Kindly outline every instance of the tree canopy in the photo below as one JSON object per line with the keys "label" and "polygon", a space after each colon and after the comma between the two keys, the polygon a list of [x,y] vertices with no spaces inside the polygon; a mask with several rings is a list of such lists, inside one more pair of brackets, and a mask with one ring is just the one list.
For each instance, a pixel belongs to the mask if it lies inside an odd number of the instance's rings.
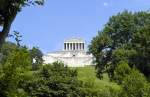
{"label": "tree canopy", "polygon": [[95,37],[93,39],[90,46],[89,47],[89,51],[93,54],[96,59],[95,61],[97,65],[97,69],[98,73],[97,74],[100,78],[103,72],[108,72],[110,78],[113,78],[114,76],[114,71],[120,61],[124,61],[128,63],[130,67],[136,66],[140,71],[144,73],[144,75],[149,76],[150,76],[150,29],[150,12],[148,11],[142,12],[144,11],[138,12],[133,13],[131,12],[125,11],[123,12],[111,17],[110,18],[108,22],[102,31],[99,31],[98,35]]}

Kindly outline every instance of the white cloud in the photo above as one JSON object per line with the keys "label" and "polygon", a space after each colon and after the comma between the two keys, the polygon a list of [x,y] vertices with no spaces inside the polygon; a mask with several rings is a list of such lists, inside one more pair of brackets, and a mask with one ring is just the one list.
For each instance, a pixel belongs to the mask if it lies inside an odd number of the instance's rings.
{"label": "white cloud", "polygon": [[103,3],[104,6],[108,6],[109,4],[106,2]]}

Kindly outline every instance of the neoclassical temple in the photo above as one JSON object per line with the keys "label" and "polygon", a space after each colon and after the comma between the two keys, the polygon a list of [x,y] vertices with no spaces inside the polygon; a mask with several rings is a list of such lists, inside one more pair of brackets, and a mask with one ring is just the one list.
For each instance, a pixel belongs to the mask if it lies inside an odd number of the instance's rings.
{"label": "neoclassical temple", "polygon": [[58,61],[62,62],[69,67],[82,67],[90,65],[94,65],[93,62],[94,59],[92,55],[91,54],[87,54],[85,48],[85,41],[84,43],[83,39],[77,38],[70,38],[72,39],[68,39],[64,41],[63,47],[62,51],[51,52],[46,54],[46,55],[43,56],[43,59],[45,64],[52,63],[56,61]]}
{"label": "neoclassical temple", "polygon": [[78,51],[83,50],[84,50],[85,45],[84,47],[85,44],[82,39],[67,39],[69,40],[65,40],[64,43],[64,50],[67,51],[73,51],[80,50]]}

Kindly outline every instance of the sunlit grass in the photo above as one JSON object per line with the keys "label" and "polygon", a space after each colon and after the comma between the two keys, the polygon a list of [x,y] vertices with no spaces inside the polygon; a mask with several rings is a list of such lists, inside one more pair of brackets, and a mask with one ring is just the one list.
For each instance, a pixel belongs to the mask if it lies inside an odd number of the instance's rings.
{"label": "sunlit grass", "polygon": [[115,83],[110,81],[107,74],[102,75],[104,76],[103,80],[98,79],[96,76],[96,72],[95,67],[91,67],[93,66],[89,67],[81,67],[77,68],[78,74],[78,79],[86,83],[87,82],[92,82],[94,86],[94,88],[101,89],[103,89],[107,87],[110,87],[114,89],[120,89],[119,85],[118,85]]}

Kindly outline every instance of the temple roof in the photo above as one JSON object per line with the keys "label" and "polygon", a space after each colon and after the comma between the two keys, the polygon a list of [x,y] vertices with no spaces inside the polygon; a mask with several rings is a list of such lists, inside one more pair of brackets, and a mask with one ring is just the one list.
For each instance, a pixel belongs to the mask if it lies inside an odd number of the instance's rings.
{"label": "temple roof", "polygon": [[81,38],[70,38],[72,39],[67,39],[63,42],[68,43],[73,43],[71,42],[75,43],[73,42],[77,43],[75,42],[80,43],[84,43],[84,40]]}

